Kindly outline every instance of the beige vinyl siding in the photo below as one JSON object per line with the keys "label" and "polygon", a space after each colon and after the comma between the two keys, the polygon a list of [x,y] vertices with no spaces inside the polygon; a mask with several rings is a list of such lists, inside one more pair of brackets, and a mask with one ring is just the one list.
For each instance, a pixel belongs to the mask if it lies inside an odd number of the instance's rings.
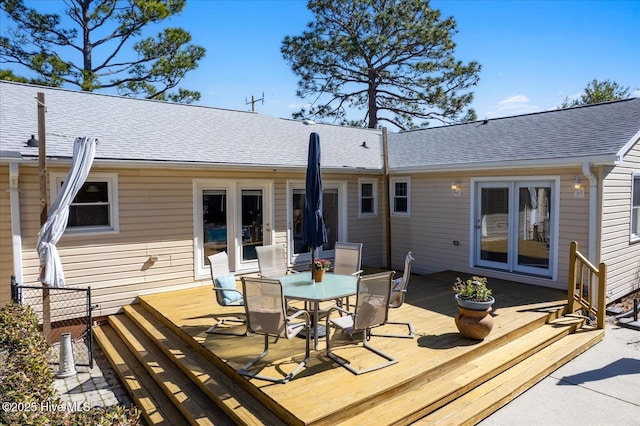
{"label": "beige vinyl siding", "polygon": [[377,215],[369,217],[360,217],[358,209],[359,209],[359,178],[364,176],[353,176],[348,179],[347,196],[348,222],[348,242],[359,242],[363,243],[363,255],[362,264],[372,266],[385,266],[386,258],[385,221],[386,221],[385,208],[386,197],[384,197],[383,188],[383,182],[381,177],[367,176],[367,178],[377,178]]}
{"label": "beige vinyl siding", "polygon": [[10,301],[11,288],[10,284],[11,280],[10,277],[14,274],[13,261],[12,233],[11,228],[11,215],[9,185],[9,164],[0,164],[0,308]]}
{"label": "beige vinyl siding", "polygon": [[640,288],[640,242],[630,242],[632,172],[640,172],[640,144],[636,143],[634,147],[626,154],[621,165],[605,168],[604,172],[603,187],[602,232],[601,261],[608,265],[608,282],[607,301],[612,302],[629,293]]}
{"label": "beige vinyl siding", "polygon": [[[568,270],[569,245],[571,241],[578,241],[582,253],[588,253],[588,226],[589,188],[585,187],[585,197],[581,199],[573,197],[573,182],[576,175],[580,175],[581,171],[577,169],[545,169],[543,170],[513,170],[455,174],[435,173],[411,174],[411,217],[391,217],[391,234],[395,265],[401,261],[406,251],[412,250],[416,259],[411,270],[417,273],[427,273],[445,270],[452,270],[498,278],[506,278],[526,283],[566,289]],[[501,178],[515,176],[521,181],[529,177],[548,176],[558,176],[560,180],[560,205],[558,247],[557,281],[548,279],[481,268],[470,267],[470,258],[473,250],[470,239],[471,179],[489,177]],[[452,179],[461,184],[461,197],[453,196],[451,189]],[[403,175],[398,174],[393,176],[401,178]]]}
{"label": "beige vinyl siding", "polygon": [[[119,232],[80,234],[65,234],[57,245],[65,273],[67,287],[92,287],[92,303],[100,305],[93,315],[100,316],[116,312],[122,305],[134,302],[139,294],[164,291],[187,286],[210,285],[210,279],[194,279],[193,179],[241,179],[272,180],[274,184],[274,215],[273,234],[276,242],[286,243],[288,230],[286,180],[304,180],[304,172],[237,172],[178,169],[174,170],[147,168],[135,169],[131,168],[113,169],[93,166],[92,173],[116,173],[118,177]],[[37,167],[21,167],[21,217],[23,237],[24,275],[26,285],[37,285],[39,263],[35,247],[39,228]],[[330,180],[348,182],[348,216],[354,225],[349,227],[349,240],[362,241],[369,250],[366,255],[376,266],[380,264],[379,253],[382,225],[382,215],[361,225],[357,225],[357,204],[352,207],[352,199],[357,200],[357,177],[347,175],[326,173],[323,177]],[[65,174],[69,168],[50,166],[48,171]],[[158,261],[153,263],[149,260],[152,255],[158,256]]]}
{"label": "beige vinyl siding", "polygon": [[[160,291],[186,284],[193,284],[193,238],[191,190],[191,178],[183,173],[172,174],[159,170],[144,170],[124,169],[118,171],[118,190],[120,233],[65,234],[57,245],[62,260],[67,287],[92,287],[92,302],[100,306],[93,314],[99,316],[111,313],[124,304],[131,303],[139,293],[150,291]],[[37,194],[37,169],[30,167],[21,169],[26,182],[21,182],[21,211],[23,232],[24,271],[25,285],[37,285],[39,263],[35,247],[39,228],[38,219],[32,207],[35,199],[29,195]],[[153,264],[148,261],[151,255],[159,255],[159,261]],[[48,171],[66,173],[67,169],[50,167]],[[92,172],[117,172],[112,170],[94,168]]]}
{"label": "beige vinyl siding", "polygon": [[[449,269],[461,271],[468,268],[469,242],[469,180],[455,176],[462,184],[461,197],[453,197],[450,188],[452,179],[450,175],[439,176],[422,174],[424,175],[411,175],[410,217],[391,216],[391,235],[393,258],[393,264],[397,265],[404,261],[404,255],[411,250],[415,259],[412,272],[426,273]],[[454,247],[453,240],[458,240],[461,244]]]}

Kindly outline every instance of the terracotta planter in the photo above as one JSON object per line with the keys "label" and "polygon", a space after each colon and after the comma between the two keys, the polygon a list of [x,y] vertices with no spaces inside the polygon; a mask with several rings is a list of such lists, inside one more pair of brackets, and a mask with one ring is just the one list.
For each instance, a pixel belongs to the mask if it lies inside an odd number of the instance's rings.
{"label": "terracotta planter", "polygon": [[315,282],[322,282],[326,271],[324,270],[313,270],[313,277]]}
{"label": "terracotta planter", "polygon": [[455,317],[455,322],[458,329],[462,335],[468,338],[480,340],[484,339],[490,332],[494,324],[494,320],[490,313],[492,310],[491,306],[483,310],[474,310],[458,306],[458,312]]}

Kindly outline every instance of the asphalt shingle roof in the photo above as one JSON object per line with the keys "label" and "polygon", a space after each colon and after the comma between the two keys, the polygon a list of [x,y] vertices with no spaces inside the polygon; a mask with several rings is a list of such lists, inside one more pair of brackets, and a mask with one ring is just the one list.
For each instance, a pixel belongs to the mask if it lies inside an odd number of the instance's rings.
{"label": "asphalt shingle roof", "polygon": [[530,162],[534,165],[568,162],[579,162],[583,159],[596,158],[609,162],[613,161],[621,149],[634,138],[638,138],[640,130],[640,97],[616,102],[502,118],[393,134],[389,134],[389,156],[391,169],[443,169],[459,167],[493,166],[497,168],[510,162]]}
{"label": "asphalt shingle roof", "polygon": [[[46,118],[47,150],[48,157],[72,157],[72,143],[78,136],[94,136],[100,139],[95,160],[147,161],[255,167],[306,168],[309,133],[316,132],[320,135],[323,169],[342,170],[383,170],[381,131],[320,124],[306,125],[299,121],[248,112],[136,99],[5,82],[0,82],[0,157],[8,158],[18,152],[25,158],[37,156],[37,148],[24,147],[31,134],[38,135],[36,94],[43,91],[47,108]],[[640,134],[640,98],[607,103],[399,133],[389,133],[389,164],[392,171],[418,171],[508,167],[528,165],[534,167],[558,164],[578,164],[585,161],[612,164],[625,146],[636,142]]]}
{"label": "asphalt shingle roof", "polygon": [[[45,93],[46,113],[47,157],[71,157],[75,137],[92,136],[99,138],[96,160],[164,161],[184,163],[227,164],[251,166],[306,167],[309,136],[311,132],[319,133],[322,150],[322,167],[328,169],[359,169],[382,170],[381,131],[320,124],[306,125],[301,121],[278,118],[262,114],[205,107],[136,99],[5,82],[0,82],[0,151],[19,151],[24,156],[37,156],[37,148],[24,147],[31,134],[37,135],[37,92]],[[361,147],[364,141],[368,148]]]}

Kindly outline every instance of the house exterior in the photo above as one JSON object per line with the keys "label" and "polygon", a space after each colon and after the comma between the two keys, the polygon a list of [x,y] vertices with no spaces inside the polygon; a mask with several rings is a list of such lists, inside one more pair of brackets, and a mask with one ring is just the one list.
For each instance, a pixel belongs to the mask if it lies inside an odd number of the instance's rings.
{"label": "house exterior", "polygon": [[[44,93],[46,108],[46,144],[50,205],[69,169],[73,143],[77,136],[95,136],[99,140],[92,170],[72,209],[70,227],[57,245],[65,272],[66,286],[92,287],[92,302],[100,306],[94,315],[107,315],[134,301],[138,294],[212,283],[204,256],[227,249],[231,269],[238,274],[257,271],[256,244],[286,243],[291,264],[308,264],[311,256],[301,240],[300,211],[304,209],[305,176],[310,132],[319,133],[322,149],[325,218],[330,241],[320,255],[332,258],[334,241],[361,241],[364,245],[363,263],[380,265],[385,257],[385,210],[380,208],[383,184],[381,131],[306,123],[253,113],[141,100],[2,82],[0,86],[0,223],[0,299],[3,305],[10,297],[10,275],[15,274],[20,284],[38,285],[39,262],[36,247],[40,222],[38,148],[24,146],[32,134],[38,136],[36,93]],[[361,210],[359,193],[364,186],[365,205]]]}
{"label": "house exterior", "polygon": [[286,243],[290,263],[303,268],[309,261],[309,252],[300,239],[308,142],[311,131],[320,134],[324,191],[324,212],[329,238],[320,256],[332,258],[335,241],[363,242],[363,263],[372,266],[390,266],[401,269],[406,251],[414,251],[413,272],[424,273],[448,269],[566,289],[569,241],[576,240],[594,263],[608,262],[610,301],[640,286],[640,205],[640,99],[403,133],[325,125],[271,117],[261,114],[143,100],[5,82],[0,82],[0,306],[9,300],[11,274],[23,285],[38,285],[37,235],[40,227],[38,148],[25,145],[31,135],[38,137],[37,93],[44,94],[49,204],[69,170],[75,137],[96,136],[99,141],[93,168],[73,207],[68,229],[58,244],[68,286],[91,287],[98,316],[111,314],[141,294],[211,284],[205,256],[226,249],[232,270],[239,274],[257,272],[255,245]]}
{"label": "house exterior", "polygon": [[564,289],[568,280],[569,248],[570,241],[578,241],[580,251],[595,265],[604,262],[608,265],[607,300],[612,301],[640,287],[640,98],[603,104],[496,119],[389,135],[389,154],[391,197],[395,186],[408,187],[410,211],[397,211],[391,210],[391,245],[395,264],[406,250],[411,249],[421,258],[422,270],[428,272],[448,269]]}

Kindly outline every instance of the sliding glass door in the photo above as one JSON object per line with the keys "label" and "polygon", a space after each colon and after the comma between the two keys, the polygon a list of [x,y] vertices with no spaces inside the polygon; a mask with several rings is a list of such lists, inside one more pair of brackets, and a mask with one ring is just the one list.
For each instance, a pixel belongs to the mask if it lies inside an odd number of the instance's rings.
{"label": "sliding glass door", "polygon": [[475,265],[485,267],[544,276],[551,276],[553,272],[553,246],[552,241],[554,237],[555,215],[554,199],[556,182],[547,180],[533,181],[506,180],[504,181],[489,181],[476,183],[476,192],[474,209],[475,221]]}

